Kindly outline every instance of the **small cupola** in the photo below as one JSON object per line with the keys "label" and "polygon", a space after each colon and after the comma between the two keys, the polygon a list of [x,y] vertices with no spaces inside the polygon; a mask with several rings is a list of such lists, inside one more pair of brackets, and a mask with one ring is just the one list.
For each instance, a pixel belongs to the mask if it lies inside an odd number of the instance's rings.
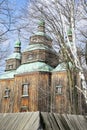
{"label": "small cupola", "polygon": [[38,31],[34,34],[37,36],[41,36],[45,38],[47,40],[52,42],[52,41],[51,37],[46,34],[45,29],[45,21],[43,19],[39,21],[38,24]]}
{"label": "small cupola", "polygon": [[30,41],[29,45],[34,44],[32,45],[38,44],[42,44],[51,48],[52,48],[52,40],[50,36],[46,34],[45,29],[45,22],[42,18],[40,21],[39,19],[37,31],[35,34],[30,37]]}
{"label": "small cupola", "polygon": [[38,32],[42,32],[45,33],[45,21],[44,20],[40,20],[38,24]]}
{"label": "small cupola", "polygon": [[70,27],[67,32],[68,37],[70,42],[72,42],[72,29]]}
{"label": "small cupola", "polygon": [[21,51],[21,41],[19,40],[15,42],[15,44],[14,49],[15,47],[14,52],[20,53]]}
{"label": "small cupola", "polygon": [[15,41],[14,52],[14,53],[10,55],[9,56],[6,60],[6,67],[5,71],[8,71],[15,70],[20,66],[21,62],[21,43],[22,42],[18,41],[16,43]]}

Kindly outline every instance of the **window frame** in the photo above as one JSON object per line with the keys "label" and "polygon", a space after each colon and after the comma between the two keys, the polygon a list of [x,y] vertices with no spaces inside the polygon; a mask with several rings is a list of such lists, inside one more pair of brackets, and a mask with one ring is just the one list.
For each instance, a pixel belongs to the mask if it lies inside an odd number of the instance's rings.
{"label": "window frame", "polygon": [[4,98],[9,98],[10,96],[10,89],[8,88],[6,88],[4,92]]}
{"label": "window frame", "polygon": [[13,64],[9,64],[8,67],[9,69],[13,69]]}
{"label": "window frame", "polygon": [[32,60],[34,56],[32,55],[34,54],[29,54],[28,59],[31,60]]}
{"label": "window frame", "polygon": [[[24,83],[23,85],[22,83],[22,97],[28,97],[29,95],[29,84],[28,83]],[[27,87],[26,88],[26,86],[27,86]]]}
{"label": "window frame", "polygon": [[61,95],[63,93],[62,90],[62,84],[61,86],[60,84],[56,86],[56,94]]}

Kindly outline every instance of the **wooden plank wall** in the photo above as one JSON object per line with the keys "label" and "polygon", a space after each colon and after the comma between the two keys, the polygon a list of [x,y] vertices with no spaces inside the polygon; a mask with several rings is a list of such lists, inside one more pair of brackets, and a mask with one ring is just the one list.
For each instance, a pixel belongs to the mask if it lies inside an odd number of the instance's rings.
{"label": "wooden plank wall", "polygon": [[0,130],[87,130],[87,117],[85,117],[81,115],[70,115],[54,113],[37,112],[25,112],[27,113],[23,112],[25,113],[8,113],[10,114],[6,113],[0,114]]}

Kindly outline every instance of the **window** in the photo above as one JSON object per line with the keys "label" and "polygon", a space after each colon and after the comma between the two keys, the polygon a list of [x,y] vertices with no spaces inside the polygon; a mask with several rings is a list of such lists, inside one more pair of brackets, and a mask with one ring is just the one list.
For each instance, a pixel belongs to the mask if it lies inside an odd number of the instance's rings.
{"label": "window", "polygon": [[28,111],[28,106],[22,106],[20,110],[20,112],[28,112],[29,110]]}
{"label": "window", "polygon": [[36,41],[36,38],[31,39],[34,41]]}
{"label": "window", "polygon": [[6,98],[10,97],[10,89],[6,88],[5,91],[5,93],[4,96],[5,94],[4,98]]}
{"label": "window", "polygon": [[13,65],[11,64],[7,66],[7,69],[13,69]]}
{"label": "window", "polygon": [[22,97],[25,97],[29,95],[28,92],[28,84],[23,84],[22,87]]}
{"label": "window", "polygon": [[58,85],[57,87],[56,85],[56,94],[62,94],[62,85]]}
{"label": "window", "polygon": [[30,54],[29,56],[29,60],[31,60],[33,58],[33,54]]}
{"label": "window", "polygon": [[13,65],[9,65],[9,69],[12,69],[13,67]]}

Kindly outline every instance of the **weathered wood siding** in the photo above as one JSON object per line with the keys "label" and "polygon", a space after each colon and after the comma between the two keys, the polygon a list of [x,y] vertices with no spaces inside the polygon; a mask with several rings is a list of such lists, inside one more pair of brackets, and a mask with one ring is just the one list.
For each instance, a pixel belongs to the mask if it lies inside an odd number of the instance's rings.
{"label": "weathered wood siding", "polygon": [[42,61],[53,67],[57,66],[57,65],[59,61],[59,59],[56,53],[52,51],[51,52],[48,48],[48,50],[36,50],[24,52],[22,54],[22,64],[25,63],[31,62],[34,61],[32,62],[37,61]]}
{"label": "weathered wood siding", "polygon": [[[44,73],[38,72],[34,72],[36,73],[28,73],[19,75],[15,75],[15,78],[13,79],[5,80],[1,80],[0,83],[0,101],[1,99],[0,104],[0,112],[19,112],[21,109],[21,107],[26,106],[28,107],[28,111],[36,111],[40,110],[43,111],[47,111],[49,108],[50,96],[49,92],[50,94],[50,81],[49,77],[50,79],[50,74],[48,73],[42,72]],[[30,95],[26,96],[23,96],[22,93],[22,85],[27,83],[28,85],[28,94]],[[10,90],[10,97],[4,97],[4,93],[6,88],[9,88]]]}
{"label": "weathered wood siding", "polygon": [[[14,93],[14,79],[8,79],[10,80],[5,79],[7,80],[0,80],[0,112],[13,112],[13,105],[14,95],[13,97]],[[11,98],[7,97],[9,98],[4,97],[5,95],[5,89],[7,88],[11,90],[10,97],[11,95]]]}
{"label": "weathered wood siding", "polygon": [[38,110],[41,111],[46,111],[44,112],[50,111],[51,101],[51,73],[44,72],[40,72],[38,78],[39,78],[38,87]]}
{"label": "weathered wood siding", "polygon": [[[67,93],[68,89],[67,84],[68,80],[67,77],[66,72],[54,72],[52,75],[52,94],[51,99],[52,97],[51,101],[52,99],[52,105],[51,103],[52,109],[51,107],[52,111],[62,113],[68,113],[69,109],[68,111],[69,107],[68,109],[69,105],[69,102],[67,98]],[[62,89],[61,91],[63,92],[59,94],[57,93],[56,92],[56,86],[57,86],[60,85],[62,86],[61,90]]]}
{"label": "weathered wood siding", "polygon": [[[21,60],[15,59],[8,59],[6,62],[6,71],[10,70],[14,70],[18,68],[20,66],[21,62]],[[9,65],[12,65],[12,68],[9,67]]]}
{"label": "weathered wood siding", "polygon": [[[51,98],[52,102],[51,107],[52,110],[50,111],[61,113],[67,113],[82,114],[86,112],[87,105],[85,104],[85,100],[83,95],[75,86],[76,85],[81,89],[82,89],[81,87],[81,83],[78,73],[76,73],[72,75],[72,79],[74,82],[73,86],[71,87],[68,82],[69,80],[67,75],[67,71],[63,71],[65,72],[53,72],[52,75],[52,94]],[[62,87],[62,93],[60,94],[56,93],[56,86],[60,84]]]}

